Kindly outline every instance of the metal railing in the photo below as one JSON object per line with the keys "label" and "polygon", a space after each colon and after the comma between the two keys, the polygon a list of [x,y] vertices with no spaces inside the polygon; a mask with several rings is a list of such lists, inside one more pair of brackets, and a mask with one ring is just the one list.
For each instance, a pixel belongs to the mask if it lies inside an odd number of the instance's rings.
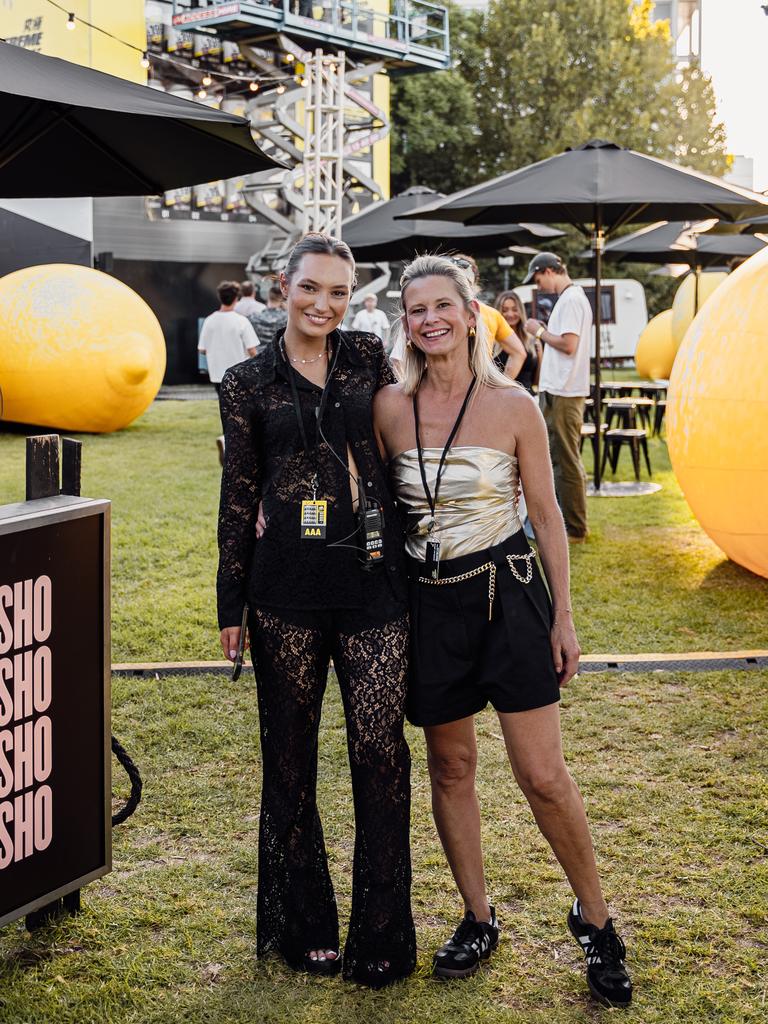
{"label": "metal railing", "polygon": [[173,0],[173,15],[190,19],[175,27],[192,31],[198,25],[202,26],[207,18],[233,20],[243,17],[251,17],[291,27],[303,24],[342,40],[346,38],[358,39],[375,46],[377,42],[390,43],[395,50],[417,54],[419,50],[432,51],[447,58],[450,50],[448,9],[425,0],[391,0],[388,11],[377,10],[362,0],[244,0],[230,4],[222,0]]}

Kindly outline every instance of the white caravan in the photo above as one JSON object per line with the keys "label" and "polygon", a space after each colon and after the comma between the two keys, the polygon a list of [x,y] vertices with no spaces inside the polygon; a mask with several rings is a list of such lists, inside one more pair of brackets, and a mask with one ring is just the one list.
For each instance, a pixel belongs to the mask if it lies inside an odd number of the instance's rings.
{"label": "white caravan", "polygon": [[[633,360],[638,339],[648,321],[645,292],[641,283],[633,279],[604,279],[601,284],[602,302],[601,359],[612,362]],[[522,285],[515,288],[531,315],[541,314],[540,318],[546,320],[551,310],[551,296],[542,296],[537,312],[537,288]],[[595,279],[579,279],[574,282],[584,288],[594,308]],[[594,334],[593,330],[592,356],[594,354]]]}

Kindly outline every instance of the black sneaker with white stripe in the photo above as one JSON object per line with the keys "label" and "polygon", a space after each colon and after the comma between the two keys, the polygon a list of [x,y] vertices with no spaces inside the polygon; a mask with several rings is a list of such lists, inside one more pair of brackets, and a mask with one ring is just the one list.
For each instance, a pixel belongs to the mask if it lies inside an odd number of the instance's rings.
{"label": "black sneaker with white stripe", "polygon": [[582,948],[587,964],[587,981],[592,995],[606,1007],[625,1007],[630,1004],[632,996],[632,984],[624,964],[626,953],[625,944],[615,931],[612,918],[601,929],[581,918],[579,901],[575,900],[568,916],[568,927]]}
{"label": "black sneaker with white stripe", "polygon": [[473,912],[468,911],[450,940],[441,947],[434,956],[433,965],[433,976],[443,979],[456,979],[467,978],[475,973],[483,960],[487,960],[498,945],[499,930],[494,907],[490,906],[491,918],[490,922],[482,922],[477,920]]}

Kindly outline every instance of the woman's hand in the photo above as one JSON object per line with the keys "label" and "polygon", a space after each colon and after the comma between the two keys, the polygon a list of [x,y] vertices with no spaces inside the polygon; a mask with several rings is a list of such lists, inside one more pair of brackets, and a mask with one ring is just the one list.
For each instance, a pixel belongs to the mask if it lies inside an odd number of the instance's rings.
{"label": "woman's hand", "polygon": [[267,525],[263,510],[263,502],[260,501],[258,508],[257,519],[255,528],[256,538],[261,539],[264,534]]}
{"label": "woman's hand", "polygon": [[[241,630],[240,626],[222,628],[220,635],[220,640],[223,652],[227,660],[234,662],[237,656],[240,640]],[[245,650],[249,648],[250,644],[246,641]]]}
{"label": "woman's hand", "polygon": [[560,686],[565,686],[577,673],[581,651],[571,613],[563,613],[562,618],[556,617],[552,627],[550,635],[555,668]]}

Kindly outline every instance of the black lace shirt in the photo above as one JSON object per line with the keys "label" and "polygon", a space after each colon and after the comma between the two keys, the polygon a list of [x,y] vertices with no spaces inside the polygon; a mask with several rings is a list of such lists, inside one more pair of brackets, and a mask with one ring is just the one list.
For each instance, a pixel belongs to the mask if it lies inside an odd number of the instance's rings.
{"label": "black lace shirt", "polygon": [[[402,527],[388,490],[386,472],[374,439],[371,405],[374,392],[395,380],[378,338],[372,334],[336,331],[330,337],[333,352],[339,351],[330,381],[322,423],[323,440],[316,432],[316,414],[322,390],[297,372],[294,378],[310,450],[305,451],[290,387],[289,368],[280,348],[282,333],[250,359],[229,369],[222,380],[220,398],[226,445],[218,525],[219,565],[217,580],[219,628],[240,625],[244,604],[291,609],[357,608],[362,604],[364,574],[359,559],[349,475],[329,447],[345,462],[350,448],[368,497],[379,501],[384,511],[384,563],[373,571],[387,575],[396,598],[406,596]],[[328,522],[325,540],[300,538],[301,501],[312,499],[312,479],[317,478],[317,498],[328,500]],[[255,527],[260,500],[268,523],[263,538],[256,540]]]}

